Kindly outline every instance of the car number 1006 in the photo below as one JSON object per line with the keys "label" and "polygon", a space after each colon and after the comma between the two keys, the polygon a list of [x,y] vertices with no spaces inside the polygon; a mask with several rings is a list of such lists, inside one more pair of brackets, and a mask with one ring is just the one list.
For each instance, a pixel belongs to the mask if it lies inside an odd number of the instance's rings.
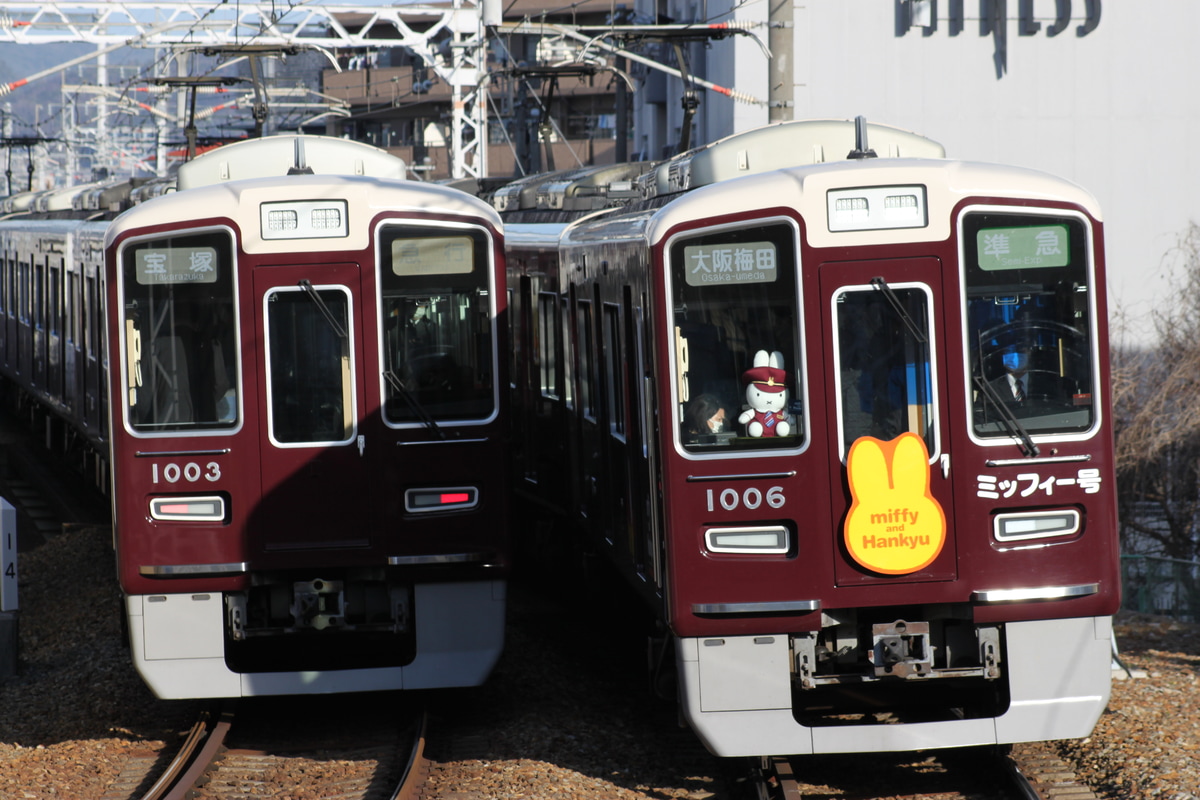
{"label": "car number 1006", "polygon": [[174,484],[182,480],[193,484],[203,479],[213,483],[221,478],[220,465],[216,462],[210,462],[202,466],[195,462],[189,462],[183,465],[173,462],[162,465],[152,463],[152,484],[163,482]]}
{"label": "car number 1006", "polygon": [[757,509],[765,502],[770,508],[777,509],[783,507],[786,501],[782,486],[774,486],[764,492],[758,488],[752,487],[746,489],[740,493],[732,488],[720,489],[719,494],[713,489],[708,489],[706,493],[707,503],[707,511],[711,512],[715,510],[715,503],[719,503],[720,507],[727,511],[732,511],[742,507],[751,510]]}

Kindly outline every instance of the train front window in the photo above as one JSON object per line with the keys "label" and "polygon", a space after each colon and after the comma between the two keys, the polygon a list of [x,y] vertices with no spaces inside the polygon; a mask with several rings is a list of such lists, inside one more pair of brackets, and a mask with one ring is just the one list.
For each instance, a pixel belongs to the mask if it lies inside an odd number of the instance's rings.
{"label": "train front window", "polygon": [[381,330],[385,421],[392,425],[427,424],[429,420],[489,419],[495,411],[494,366],[494,336],[487,236],[479,230],[386,226],[380,233]]}
{"label": "train front window", "polygon": [[[676,427],[683,450],[698,455],[800,447],[805,441],[803,369],[800,363],[796,230],[789,222],[758,223],[752,227],[727,227],[675,239],[669,250],[672,303]],[[753,408],[749,401],[749,387],[758,390]]]}
{"label": "train front window", "polygon": [[265,297],[267,327],[269,414],[270,435],[275,442],[284,445],[303,445],[345,443],[353,438],[355,431],[353,373],[350,333],[353,329],[350,317],[351,299],[348,288],[341,286],[313,286],[306,280],[297,286],[272,289]]}
{"label": "train front window", "polygon": [[973,433],[984,438],[1084,432],[1094,424],[1094,322],[1092,311],[1090,258],[1085,224],[1076,216],[1019,214],[990,211],[969,213],[963,218],[961,241]]}
{"label": "train front window", "polygon": [[143,240],[123,247],[121,258],[122,353],[120,357],[128,426],[137,433],[172,433],[234,428],[238,421],[238,359],[232,237],[228,231],[220,230]]}
{"label": "train front window", "polygon": [[871,285],[844,288],[834,295],[838,368],[835,375],[840,409],[841,452],[844,459],[853,441],[865,435],[888,441],[909,430],[924,438],[929,454],[937,453],[932,380],[930,314],[931,297],[927,286],[898,284],[890,285],[881,278]]}

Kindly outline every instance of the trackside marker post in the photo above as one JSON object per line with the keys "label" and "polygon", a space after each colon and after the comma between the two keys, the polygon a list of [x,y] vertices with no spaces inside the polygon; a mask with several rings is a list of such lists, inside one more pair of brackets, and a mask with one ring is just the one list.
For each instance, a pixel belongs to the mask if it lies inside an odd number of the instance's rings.
{"label": "trackside marker post", "polygon": [[0,677],[16,675],[18,659],[18,623],[17,517],[15,508],[7,501],[0,497]]}

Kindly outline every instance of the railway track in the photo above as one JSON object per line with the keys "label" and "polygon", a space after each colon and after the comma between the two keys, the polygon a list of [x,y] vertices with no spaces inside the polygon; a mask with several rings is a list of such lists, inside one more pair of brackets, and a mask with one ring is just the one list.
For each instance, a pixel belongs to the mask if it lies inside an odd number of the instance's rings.
{"label": "railway track", "polygon": [[370,699],[356,698],[342,703],[324,698],[315,703],[283,697],[272,701],[243,701],[235,716],[234,704],[203,710],[172,757],[149,753],[129,756],[119,776],[97,800],[255,800],[266,797],[301,797],[313,800],[415,800],[427,770],[424,754],[426,713],[410,708],[392,708],[392,703],[373,704]]}
{"label": "railway track", "polygon": [[1095,793],[1077,780],[1074,773],[1048,743],[1030,743],[1001,748],[973,748],[925,753],[844,755],[825,757],[765,758],[750,771],[751,796],[759,800],[799,800],[803,798],[870,800],[881,798],[888,800],[1097,800]]}
{"label": "railway track", "polygon": [[109,514],[106,500],[77,474],[70,472],[57,456],[51,455],[29,429],[6,408],[0,408],[0,494],[18,510],[19,546],[22,551],[34,548],[44,540],[61,532],[66,525],[87,524],[108,524]]}

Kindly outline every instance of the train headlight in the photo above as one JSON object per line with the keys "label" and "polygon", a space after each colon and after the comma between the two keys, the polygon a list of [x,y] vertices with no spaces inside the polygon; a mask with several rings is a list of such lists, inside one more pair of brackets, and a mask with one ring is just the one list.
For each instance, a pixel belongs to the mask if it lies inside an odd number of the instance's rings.
{"label": "train headlight", "polygon": [[925,187],[921,185],[903,186],[862,187],[858,188],[830,190],[827,195],[828,229],[832,232],[843,232],[905,228],[922,228],[928,224]]}
{"label": "train headlight", "polygon": [[178,497],[158,497],[150,499],[150,515],[152,519],[166,521],[223,522],[226,516],[225,499],[217,494],[212,496]]}
{"label": "train headlight", "polygon": [[345,200],[322,200],[318,201],[288,201],[265,203],[260,206],[261,220],[261,238],[265,240],[317,238],[339,238],[348,236],[348,206]]}
{"label": "train headlight", "polygon": [[1077,533],[1080,529],[1081,516],[1079,511],[1074,509],[1063,509],[1051,511],[1025,512],[998,514],[994,519],[994,536],[997,541],[1008,542],[1029,540],[1071,535]]}
{"label": "train headlight", "polygon": [[789,533],[787,529],[781,526],[765,526],[761,527],[727,528],[711,528],[705,532],[705,544],[708,551],[716,553],[730,553],[772,555],[786,554],[790,549]]}

